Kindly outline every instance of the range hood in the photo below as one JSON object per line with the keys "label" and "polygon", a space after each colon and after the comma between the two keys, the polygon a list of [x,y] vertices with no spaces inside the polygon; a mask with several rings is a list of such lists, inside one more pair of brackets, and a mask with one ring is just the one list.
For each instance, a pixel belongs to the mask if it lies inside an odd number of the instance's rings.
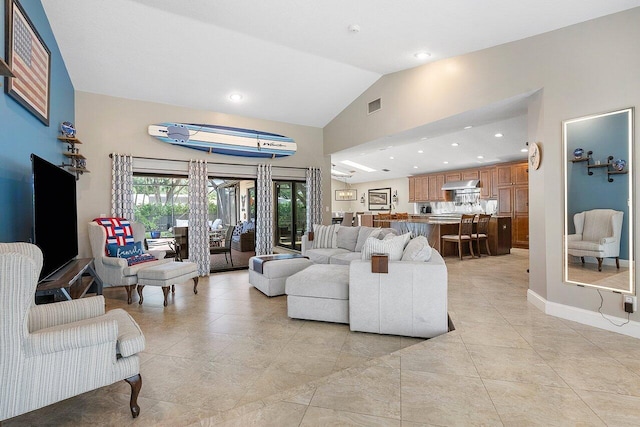
{"label": "range hood", "polygon": [[470,189],[474,189],[478,187],[480,181],[476,179],[471,180],[457,181],[448,182],[443,185],[442,190],[455,190]]}

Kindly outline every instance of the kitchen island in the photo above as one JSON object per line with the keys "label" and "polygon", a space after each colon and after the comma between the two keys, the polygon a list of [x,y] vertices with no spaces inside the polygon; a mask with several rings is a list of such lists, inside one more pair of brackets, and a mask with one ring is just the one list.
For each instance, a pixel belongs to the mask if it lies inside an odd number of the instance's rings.
{"label": "kitchen island", "polygon": [[[409,215],[409,219],[405,220],[373,220],[374,226],[388,226],[395,229],[401,233],[411,232],[414,235],[421,235],[427,237],[430,245],[441,253],[442,256],[457,255],[457,250],[455,246],[451,244],[442,249],[441,236],[449,234],[458,235],[461,214],[424,214],[422,215]],[[501,216],[492,216],[489,225],[489,247],[492,255],[500,255],[509,254],[511,249],[511,217]],[[469,255],[468,245],[463,245],[463,252]],[[487,254],[484,245],[481,245],[481,254]]]}

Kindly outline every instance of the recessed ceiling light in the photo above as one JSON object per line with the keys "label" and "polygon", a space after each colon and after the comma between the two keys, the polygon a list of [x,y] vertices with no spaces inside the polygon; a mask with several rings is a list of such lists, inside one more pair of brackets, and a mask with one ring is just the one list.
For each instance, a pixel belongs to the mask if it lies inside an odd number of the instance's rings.
{"label": "recessed ceiling light", "polygon": [[419,139],[423,140],[427,140],[429,138],[425,137],[423,137]]}
{"label": "recessed ceiling light", "polygon": [[524,148],[520,150],[520,151],[525,153],[529,151],[528,150],[527,148]]}
{"label": "recessed ceiling light", "polygon": [[454,147],[460,146],[459,145],[459,144],[454,142],[455,143],[450,144]]}
{"label": "recessed ceiling light", "polygon": [[479,159],[483,159],[485,157],[481,155],[480,155],[476,157]]}
{"label": "recessed ceiling light", "polygon": [[422,150],[418,150],[418,153],[422,154],[424,151]]}
{"label": "recessed ceiling light", "polygon": [[233,93],[229,95],[229,99],[234,102],[238,102],[243,100],[243,95],[238,93]]}
{"label": "recessed ceiling light", "polygon": [[413,166],[414,169],[417,169],[419,167],[417,166]]}
{"label": "recessed ceiling light", "polygon": [[431,55],[431,54],[425,51],[419,51],[421,52],[416,52],[414,55],[415,58],[419,60],[423,60],[428,59]]}
{"label": "recessed ceiling light", "polygon": [[494,136],[498,138],[504,137],[503,136],[503,134],[501,133],[496,133]]}
{"label": "recessed ceiling light", "polygon": [[388,149],[393,148],[393,146],[389,145],[391,146],[387,146]]}
{"label": "recessed ceiling light", "polygon": [[391,156],[388,158],[392,160],[395,158],[392,156]]}
{"label": "recessed ceiling light", "polygon": [[376,170],[375,169],[362,165],[358,163],[347,160],[343,160],[345,161],[341,161],[341,163],[351,166],[364,171],[367,172],[373,172]]}
{"label": "recessed ceiling light", "polygon": [[442,162],[445,164],[446,164],[450,163],[447,161]]}
{"label": "recessed ceiling light", "polygon": [[465,126],[464,129],[465,130],[471,129],[473,126],[469,125],[467,126]]}

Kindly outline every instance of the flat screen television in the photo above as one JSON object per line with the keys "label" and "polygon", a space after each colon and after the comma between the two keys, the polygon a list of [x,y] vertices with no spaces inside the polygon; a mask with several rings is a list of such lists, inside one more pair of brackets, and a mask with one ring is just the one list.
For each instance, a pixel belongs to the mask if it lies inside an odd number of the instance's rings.
{"label": "flat screen television", "polygon": [[76,177],[67,171],[37,156],[32,153],[33,215],[33,242],[43,251],[43,267],[41,272],[40,279],[45,280],[63,267],[78,255],[77,212],[76,189]]}

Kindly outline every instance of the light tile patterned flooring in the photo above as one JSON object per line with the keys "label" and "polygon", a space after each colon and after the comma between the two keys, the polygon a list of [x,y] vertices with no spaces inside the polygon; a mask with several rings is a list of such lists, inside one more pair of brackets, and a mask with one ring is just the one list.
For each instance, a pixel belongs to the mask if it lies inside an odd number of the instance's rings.
{"label": "light tile patterned flooring", "polygon": [[514,249],[512,255],[460,261],[455,258],[446,258],[449,271],[449,311],[457,330],[429,341],[349,332],[348,326],[287,319],[285,297],[267,298],[247,284],[247,272],[234,272],[215,275],[201,282],[198,295],[192,294],[190,285],[179,286],[169,306],[163,310],[160,289],[145,288],[145,304],[126,306],[124,291],[111,289],[106,292],[108,308],[125,307],[139,322],[148,340],[141,367],[144,383],[140,398],[141,416],[133,421],[128,410],[128,386],[120,383],[75,397],[3,423],[3,427],[23,425],[145,425],[296,426],[353,425],[372,426],[477,425],[640,425],[640,340],[547,316],[526,303],[528,252]]}

